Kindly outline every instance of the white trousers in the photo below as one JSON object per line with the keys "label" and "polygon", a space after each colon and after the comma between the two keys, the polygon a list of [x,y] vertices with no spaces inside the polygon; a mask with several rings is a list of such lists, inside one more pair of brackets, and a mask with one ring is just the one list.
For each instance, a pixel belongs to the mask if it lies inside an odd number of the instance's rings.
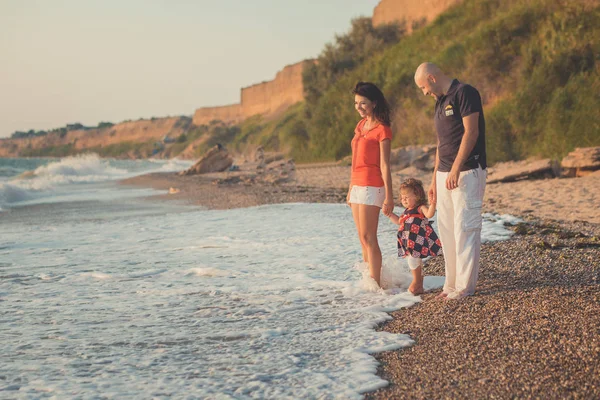
{"label": "white trousers", "polygon": [[450,191],[446,189],[446,180],[448,172],[437,172],[436,179],[438,222],[439,237],[442,243],[445,265],[446,278],[443,290],[452,299],[474,294],[478,277],[481,241],[482,216],[481,212],[486,182],[487,171],[479,168],[461,172],[459,178],[458,187]]}

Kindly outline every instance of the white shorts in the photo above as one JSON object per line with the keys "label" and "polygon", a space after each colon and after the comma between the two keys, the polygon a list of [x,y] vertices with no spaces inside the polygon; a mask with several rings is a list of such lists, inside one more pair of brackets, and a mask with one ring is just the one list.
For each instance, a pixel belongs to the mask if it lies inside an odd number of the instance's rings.
{"label": "white shorts", "polygon": [[362,186],[358,186],[354,185],[351,190],[350,195],[350,204],[356,204],[373,205],[381,208],[385,199],[385,187]]}

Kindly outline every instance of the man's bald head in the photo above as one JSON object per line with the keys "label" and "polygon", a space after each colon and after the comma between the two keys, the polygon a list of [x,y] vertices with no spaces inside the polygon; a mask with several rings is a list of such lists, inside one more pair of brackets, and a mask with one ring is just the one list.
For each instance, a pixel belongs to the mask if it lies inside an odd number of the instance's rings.
{"label": "man's bald head", "polygon": [[429,62],[424,62],[417,67],[414,78],[416,85],[422,90],[425,95],[430,95],[437,99],[441,96],[445,94],[450,85],[451,81],[441,70],[437,65]]}
{"label": "man's bald head", "polygon": [[443,73],[439,67],[435,64],[429,62],[425,62],[421,64],[420,64],[417,69],[415,73],[415,78],[414,76],[415,81],[424,77],[426,78],[429,75],[436,77],[439,75],[443,75]]}

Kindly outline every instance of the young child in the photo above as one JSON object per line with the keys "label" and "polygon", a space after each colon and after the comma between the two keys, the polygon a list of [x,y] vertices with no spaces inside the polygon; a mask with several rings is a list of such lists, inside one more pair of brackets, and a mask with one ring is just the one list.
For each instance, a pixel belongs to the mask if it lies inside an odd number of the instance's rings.
{"label": "young child", "polygon": [[409,178],[400,185],[401,204],[406,209],[401,217],[394,214],[389,215],[390,220],[399,226],[398,235],[398,256],[406,258],[414,279],[408,289],[414,296],[423,293],[422,259],[431,256],[435,256],[441,253],[441,242],[432,227],[428,219],[434,216],[436,208],[436,200],[430,197],[428,207],[424,189],[421,180]]}

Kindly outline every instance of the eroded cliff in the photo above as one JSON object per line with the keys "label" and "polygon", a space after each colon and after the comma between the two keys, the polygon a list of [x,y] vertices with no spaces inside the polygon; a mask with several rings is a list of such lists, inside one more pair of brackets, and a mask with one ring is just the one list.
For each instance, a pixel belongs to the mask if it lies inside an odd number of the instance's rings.
{"label": "eroded cliff", "polygon": [[[86,150],[95,151],[105,151],[107,155],[132,158],[149,157],[155,149],[160,149],[164,142],[173,142],[182,134],[187,132],[191,123],[190,117],[167,117],[148,120],[127,121],[106,128],[80,129],[68,131],[63,134],[55,133],[49,133],[44,136],[30,138],[10,139],[4,139],[0,141],[0,157],[15,157],[64,155],[73,154]],[[114,154],[106,151],[114,148]]]}
{"label": "eroded cliff", "polygon": [[429,22],[452,6],[463,0],[422,0],[418,1],[412,0],[381,0],[374,10],[372,20],[374,25],[377,26],[398,21],[405,21],[407,31],[411,32],[414,26],[420,25]]}
{"label": "eroded cliff", "polygon": [[195,125],[206,124],[215,119],[230,123],[236,123],[251,116],[259,114],[270,116],[286,109],[293,104],[304,100],[302,74],[305,67],[315,60],[306,60],[287,66],[277,73],[274,80],[253,85],[241,89],[241,103],[217,107],[206,107],[197,109],[192,120]]}

